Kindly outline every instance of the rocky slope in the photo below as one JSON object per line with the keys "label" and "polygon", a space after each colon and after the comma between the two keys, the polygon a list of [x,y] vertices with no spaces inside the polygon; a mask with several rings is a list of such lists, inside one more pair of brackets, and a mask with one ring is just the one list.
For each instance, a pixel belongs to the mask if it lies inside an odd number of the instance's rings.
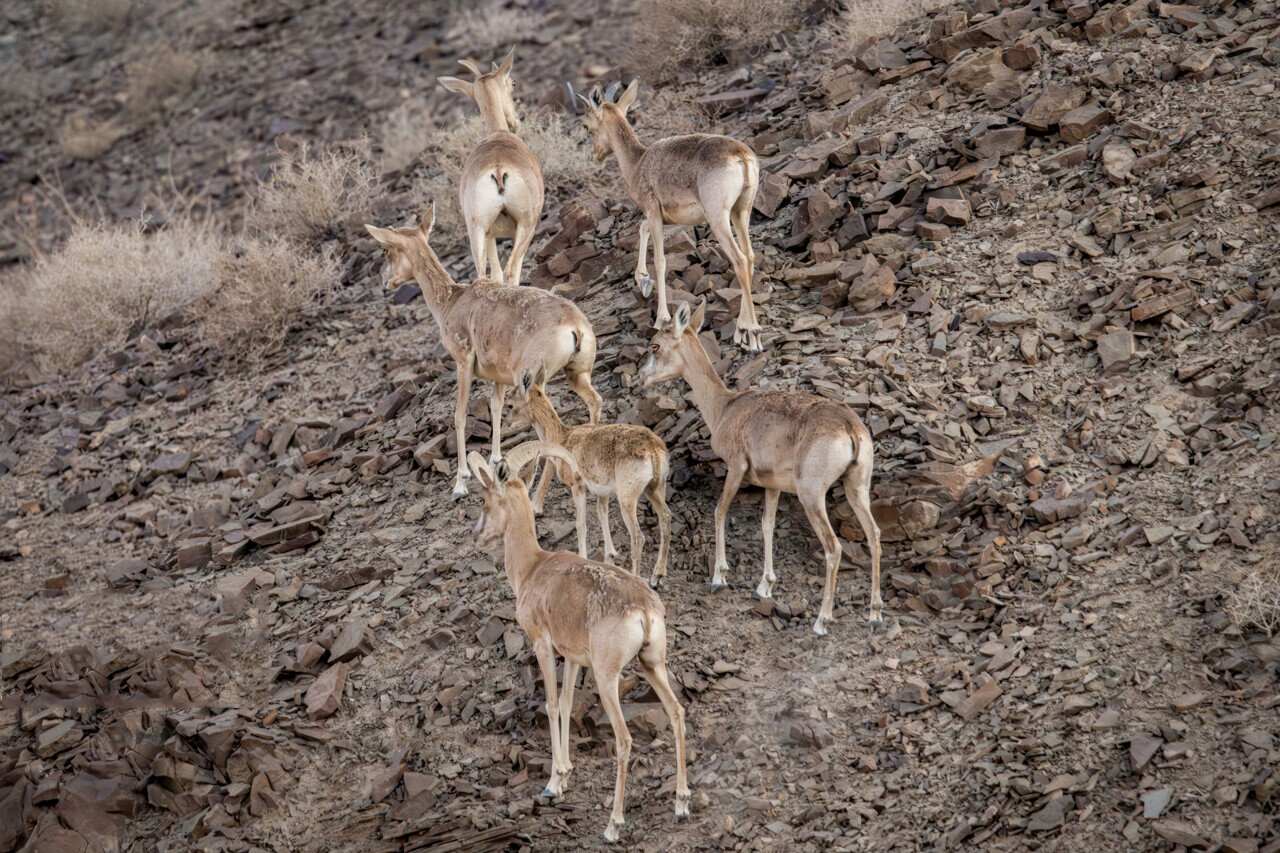
{"label": "rocky slope", "polygon": [[[1276,5],[975,1],[910,22],[876,44],[849,48],[836,20],[782,39],[748,66],[684,74],[673,92],[702,105],[710,125],[749,141],[767,173],[754,216],[766,353],[750,359],[729,347],[739,291],[706,233],[667,236],[676,299],[709,299],[707,342],[729,384],[797,388],[853,403],[877,438],[876,508],[884,533],[888,632],[865,628],[866,558],[838,490],[830,503],[847,551],[831,635],[808,633],[821,587],[817,543],[797,505],[784,499],[778,522],[776,600],[755,602],[761,494],[746,489],[729,517],[731,589],[708,592],[711,516],[723,472],[679,386],[647,394],[634,381],[651,313],[630,282],[639,218],[625,198],[578,198],[548,216],[531,283],[560,286],[588,312],[602,344],[595,375],[609,418],[650,424],[672,448],[673,560],[667,589],[672,671],[688,711],[693,820],[672,820],[673,760],[661,706],[632,679],[624,699],[635,739],[626,842],[642,849],[1194,848],[1280,850],[1276,818],[1280,642],[1235,617],[1248,576],[1275,581],[1280,314],[1280,124],[1274,108],[1280,41]],[[575,780],[562,802],[538,800],[550,762],[536,669],[501,571],[469,538],[479,500],[450,501],[453,370],[411,286],[388,300],[376,290],[377,248],[357,232],[338,237],[350,261],[339,297],[303,317],[285,352],[268,365],[230,369],[186,343],[182,327],[154,329],[69,378],[14,382],[0,408],[0,590],[4,603],[0,849],[405,850],[599,847],[613,775],[610,733],[589,683],[574,706]],[[325,50],[284,20],[252,25],[259,51],[287,47],[325,67]],[[539,525],[544,542],[572,548],[571,501],[558,486]],[[334,89],[386,98],[401,66],[388,59]],[[585,56],[528,68],[531,91],[549,93]],[[392,175],[384,213],[399,218],[420,205]],[[487,442],[487,401],[479,395],[468,441]],[[554,37],[598,46],[579,15]],[[371,15],[336,3],[299,8],[302,15]],[[552,386],[567,418],[585,418],[577,399]],[[457,254],[445,260],[463,278],[471,261]],[[288,95],[263,82],[263,102]]]}

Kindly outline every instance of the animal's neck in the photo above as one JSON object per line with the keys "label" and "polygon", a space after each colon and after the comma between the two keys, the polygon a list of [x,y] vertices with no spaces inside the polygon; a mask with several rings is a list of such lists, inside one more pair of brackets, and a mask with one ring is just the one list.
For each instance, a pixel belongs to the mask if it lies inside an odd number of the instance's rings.
{"label": "animal's neck", "polygon": [[501,107],[497,105],[481,105],[481,113],[486,135],[502,132],[509,132],[510,130],[505,114]]}
{"label": "animal's neck", "polygon": [[720,378],[702,345],[695,337],[686,348],[689,353],[682,375],[690,387],[689,397],[699,410],[710,429],[715,432],[725,405],[733,394]]}
{"label": "animal's neck", "polygon": [[515,594],[519,596],[529,573],[544,557],[546,553],[538,544],[533,510],[528,498],[512,501],[504,536],[504,559],[506,572]]}
{"label": "animal's neck", "polygon": [[618,119],[610,124],[610,133],[613,149],[618,159],[621,172],[630,189],[634,188],[637,175],[638,162],[647,149],[638,139],[627,121]]}
{"label": "animal's neck", "polygon": [[415,247],[412,260],[415,279],[419,285],[424,299],[438,325],[442,325],[444,314],[462,288],[455,284],[434,253],[429,247],[421,248]]}
{"label": "animal's neck", "polygon": [[544,396],[531,397],[530,404],[530,413],[540,439],[564,446],[569,430],[565,426],[552,405],[549,399]]}

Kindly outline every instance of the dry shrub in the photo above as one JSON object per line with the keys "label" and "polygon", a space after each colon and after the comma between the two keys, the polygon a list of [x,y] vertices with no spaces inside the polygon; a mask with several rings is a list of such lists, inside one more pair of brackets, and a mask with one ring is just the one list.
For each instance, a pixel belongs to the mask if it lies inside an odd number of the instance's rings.
{"label": "dry shrub", "polygon": [[515,43],[543,25],[541,17],[527,9],[518,9],[499,1],[478,4],[458,11],[445,34],[445,39],[461,46],[467,51],[474,52],[481,63],[492,58],[485,55]]}
{"label": "dry shrub", "polygon": [[125,102],[128,112],[135,118],[144,117],[161,108],[167,101],[180,99],[190,92],[199,71],[200,63],[197,54],[184,50],[177,50],[165,45],[148,52],[146,57],[129,64],[126,70],[127,84]]}
{"label": "dry shrub", "polygon": [[369,159],[367,146],[356,144],[331,149],[313,157],[305,145],[284,154],[269,180],[258,189],[256,202],[248,217],[250,226],[259,233],[304,241],[324,238],[358,228],[371,209],[371,201],[377,187],[377,174]]}
{"label": "dry shrub", "polygon": [[1253,628],[1264,631],[1268,637],[1273,637],[1280,628],[1280,564],[1272,563],[1247,573],[1225,604],[1227,611],[1235,623],[1242,628]]}
{"label": "dry shrub", "polygon": [[53,366],[68,367],[90,358],[105,347],[121,345],[144,326],[214,292],[220,283],[223,248],[221,236],[211,222],[186,217],[149,232],[144,221],[114,226],[77,226],[68,240],[58,251],[39,257],[26,276],[24,298],[14,320],[21,348]]}
{"label": "dry shrub", "polygon": [[855,51],[869,39],[883,37],[890,34],[899,25],[927,13],[931,13],[949,4],[955,0],[847,0],[845,10],[841,18],[841,26],[845,43]]}
{"label": "dry shrub", "polygon": [[214,294],[194,308],[193,314],[198,323],[200,338],[226,354],[241,357],[256,357],[276,350],[303,309],[315,303],[336,284],[339,274],[337,255],[330,246],[317,253],[298,243],[281,237],[249,242],[237,252],[227,254],[222,265],[222,284]]}
{"label": "dry shrub", "polygon": [[402,170],[412,164],[428,143],[428,107],[423,100],[415,98],[406,101],[389,114],[382,128],[381,155],[381,172],[385,174]]}
{"label": "dry shrub", "polygon": [[97,121],[86,114],[72,115],[63,126],[60,132],[58,141],[61,149],[64,153],[77,159],[94,160],[106,153],[127,131],[112,121]]}
{"label": "dry shrub", "polygon": [[728,57],[758,52],[775,35],[793,29],[800,21],[802,10],[797,0],[641,0],[634,30],[631,63],[645,77],[655,83],[668,81],[682,64],[705,64],[718,54]]}
{"label": "dry shrub", "polygon": [[95,32],[118,33],[127,25],[134,0],[41,0],[41,8],[46,17],[58,28],[77,34]]}

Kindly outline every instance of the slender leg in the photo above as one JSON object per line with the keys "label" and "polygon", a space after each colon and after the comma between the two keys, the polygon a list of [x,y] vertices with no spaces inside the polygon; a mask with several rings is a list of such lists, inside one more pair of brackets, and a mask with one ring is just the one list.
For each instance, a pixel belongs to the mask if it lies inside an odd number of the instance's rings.
{"label": "slender leg", "polygon": [[658,297],[658,303],[654,326],[660,327],[670,321],[670,314],[668,310],[666,296],[666,266],[664,244],[663,221],[660,209],[647,212],[647,218],[650,223],[650,233],[653,240],[654,263]]}
{"label": "slender leg", "polygon": [[642,294],[646,299],[650,296],[653,286],[653,279],[649,278],[647,267],[647,253],[650,236],[650,220],[646,217],[640,224],[638,239],[638,259],[634,277],[637,284],[640,288]]}
{"label": "slender leg", "polygon": [[476,267],[476,280],[487,278],[486,265],[486,254],[487,236],[483,228],[473,224],[469,226],[468,232],[473,260]]}
{"label": "slender leg", "polygon": [[629,534],[631,547],[631,568],[634,575],[639,575],[640,561],[640,555],[645,543],[645,538],[638,522],[638,495],[629,493],[623,493],[620,489],[617,496],[619,501],[620,514]]}
{"label": "slender leg", "polygon": [[764,570],[760,583],[755,592],[758,597],[762,599],[771,598],[772,586],[776,579],[773,568],[773,538],[776,514],[780,493],[777,489],[766,489],[762,525],[764,552]]}
{"label": "slender leg", "polygon": [[457,362],[457,394],[455,408],[455,423],[458,458],[458,468],[452,495],[456,499],[467,495],[467,480],[470,476],[466,459],[466,421],[469,398],[469,390],[472,378],[473,353],[465,352]]}
{"label": "slender leg", "polygon": [[[871,581],[869,621],[873,626],[883,625],[883,603],[880,590],[880,569],[881,555],[880,532],[873,515],[870,502],[871,455],[868,449],[865,460],[860,456],[858,463],[848,469],[843,480],[847,500],[854,512],[865,535],[871,560]],[[864,444],[869,448],[870,443],[867,439]]]}
{"label": "slender leg", "polygon": [[588,409],[589,423],[594,424],[599,423],[602,405],[602,399],[591,383],[590,367],[583,371],[573,370],[566,367],[566,378],[570,387],[584,402]]}
{"label": "slender leg", "polygon": [[721,209],[719,216],[709,217],[709,224],[712,231],[733,268],[742,292],[739,315],[734,336],[735,343],[745,342],[749,350],[758,351],[751,343],[751,333],[755,331],[750,288],[750,272],[746,264],[746,260],[733,234],[728,210]]}
{"label": "slender leg", "polygon": [[512,250],[507,262],[506,279],[510,284],[517,286],[521,285],[522,266],[524,258],[533,239],[537,217],[535,215],[530,217],[522,217],[517,220]]}
{"label": "slender leg", "polygon": [[551,779],[541,795],[551,797],[557,797],[561,794],[560,785],[562,781],[560,770],[562,763],[560,737],[559,707],[554,650],[549,639],[544,638],[534,642],[534,651],[543,677],[546,690],[546,710],[549,722],[551,741],[552,762]]}
{"label": "slender leg", "polygon": [[500,282],[504,281],[503,271],[499,263],[496,238],[491,231],[488,235],[486,263],[489,270],[489,275],[495,280]]}
{"label": "slender leg", "polygon": [[733,227],[739,248],[744,258],[746,275],[743,281],[743,305],[750,311],[747,319],[748,343],[752,351],[758,352],[762,349],[759,338],[760,326],[752,296],[752,284],[754,277],[754,269],[755,255],[750,240],[749,223],[751,206],[749,202],[744,203],[742,198],[732,212]]}
{"label": "slender leg", "polygon": [[490,464],[496,464],[501,458],[501,418],[508,386],[495,382],[494,390],[490,398],[490,412],[492,432],[491,441],[491,452],[489,458]]}
{"label": "slender leg", "polygon": [[739,488],[747,467],[746,462],[733,462],[725,460],[728,467],[722,494],[715,511],[715,547],[716,557],[712,583],[712,588],[720,588],[728,585],[725,577],[728,567],[725,551],[725,524],[729,508]]}
{"label": "slender leg", "polygon": [[552,477],[552,473],[554,469],[554,462],[550,459],[546,459],[542,467],[538,482],[534,491],[534,496],[531,502],[536,514],[541,514],[544,502]]}
{"label": "slender leg", "polygon": [[571,662],[566,659],[564,666],[564,676],[563,691],[560,698],[560,713],[559,711],[561,757],[562,763],[559,768],[561,776],[561,784],[559,790],[563,791],[569,774],[572,770],[570,728],[573,705],[573,700],[576,683],[581,667]]}
{"label": "slender leg", "polygon": [[604,543],[604,552],[603,556],[604,562],[612,563],[618,554],[613,544],[611,536],[609,513],[609,498],[605,496],[597,496],[597,511]]}
{"label": "slender leg", "polygon": [[580,483],[575,483],[572,490],[575,507],[575,518],[578,540],[578,555],[585,559],[589,558],[587,539],[587,522],[586,513],[587,491]]}
{"label": "slender leg", "polygon": [[802,487],[798,497],[806,512],[809,521],[820,541],[824,550],[825,578],[822,603],[813,629],[815,634],[824,635],[828,632],[826,626],[832,619],[832,615],[837,574],[841,554],[837,536],[828,519],[826,508],[826,491]]}
{"label": "slender leg", "polygon": [[604,671],[597,668],[596,673],[597,686],[601,702],[614,730],[618,764],[613,805],[609,824],[605,832],[605,840],[611,843],[619,840],[621,830],[624,824],[624,808],[626,779],[632,742],[620,704],[618,692],[619,672],[617,668]]}
{"label": "slender leg", "polygon": [[650,586],[655,589],[659,586],[666,573],[670,534],[670,523],[672,515],[665,502],[665,482],[658,480],[651,483],[646,491],[646,495],[658,518],[660,539],[658,552],[653,572],[650,581]]}
{"label": "slender leg", "polygon": [[665,630],[663,630],[660,644],[657,637],[651,637],[650,643],[641,652],[639,656],[643,674],[660,698],[672,726],[677,768],[675,800],[675,812],[677,819],[689,816],[690,793],[687,781],[685,746],[686,735],[685,726],[685,712],[669,683],[665,662]]}

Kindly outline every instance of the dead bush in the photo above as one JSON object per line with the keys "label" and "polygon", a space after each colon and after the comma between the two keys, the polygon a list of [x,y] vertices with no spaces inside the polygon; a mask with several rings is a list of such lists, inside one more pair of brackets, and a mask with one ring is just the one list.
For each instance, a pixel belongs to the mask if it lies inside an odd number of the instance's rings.
{"label": "dead bush", "polygon": [[381,172],[385,174],[402,170],[411,165],[428,144],[429,124],[429,114],[427,105],[423,100],[415,98],[406,101],[389,114],[382,127],[381,153]]}
{"label": "dead bush", "polygon": [[41,0],[41,10],[50,22],[59,29],[78,34],[94,32],[115,33],[122,31],[127,24],[133,5],[133,0]]}
{"label": "dead bush", "polygon": [[258,189],[256,200],[247,218],[251,228],[258,233],[304,241],[318,239],[359,228],[368,215],[377,185],[377,174],[370,161],[367,145],[358,144],[338,147],[312,157],[306,145],[285,153],[267,182]]}
{"label": "dead bush", "polygon": [[800,21],[803,6],[795,0],[641,0],[633,32],[633,46],[630,63],[646,79],[657,84],[669,80],[682,64],[706,64],[718,54],[732,60],[757,52],[775,35],[793,29]]}
{"label": "dead bush", "polygon": [[458,9],[445,34],[445,40],[459,45],[465,51],[473,52],[482,63],[492,53],[520,40],[523,36],[540,28],[543,23],[543,16],[528,9],[516,8],[498,0]]}
{"label": "dead bush", "polygon": [[144,326],[216,291],[222,271],[222,237],[212,222],[186,217],[155,230],[148,230],[144,220],[124,225],[77,226],[62,248],[39,257],[26,275],[24,294],[14,320],[19,347],[49,366],[68,367],[92,357],[106,347],[119,346]]}
{"label": "dead bush", "polygon": [[221,284],[216,292],[192,308],[201,339],[225,354],[252,358],[272,352],[278,348],[304,308],[319,301],[338,281],[339,266],[335,252],[329,247],[314,251],[299,243],[283,238],[269,238],[249,242],[237,251],[225,253],[221,269]]}
{"label": "dead bush", "polygon": [[125,106],[130,115],[136,119],[147,116],[163,107],[167,102],[179,100],[190,92],[199,71],[200,63],[199,57],[194,52],[176,49],[166,45],[147,52],[146,57],[129,64],[126,69],[126,85]]}
{"label": "dead bush", "polygon": [[1273,637],[1280,628],[1280,564],[1274,562],[1249,571],[1228,598],[1226,605],[1227,612],[1239,627],[1261,630],[1269,637]]}
{"label": "dead bush", "polygon": [[127,131],[112,120],[98,121],[85,114],[78,114],[70,117],[63,126],[59,134],[58,143],[64,153],[77,159],[94,160],[106,153]]}

